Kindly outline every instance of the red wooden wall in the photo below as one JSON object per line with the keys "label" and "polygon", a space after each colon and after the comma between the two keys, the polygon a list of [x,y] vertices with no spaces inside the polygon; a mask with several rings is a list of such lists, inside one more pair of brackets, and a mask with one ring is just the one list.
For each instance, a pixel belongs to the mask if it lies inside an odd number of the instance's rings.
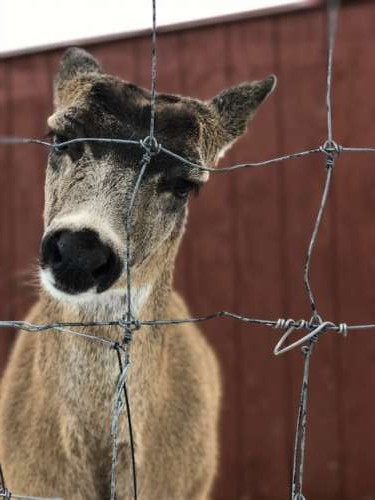
{"label": "red wooden wall", "polygon": [[[232,310],[252,316],[274,319],[281,317],[308,318],[310,313],[302,282],[302,266],[324,179],[323,159],[317,156],[260,169],[213,176],[200,197],[192,202],[189,228],[179,257],[176,280],[196,315],[223,309]],[[257,116],[251,129],[226,159],[225,164],[247,160],[259,160],[321,145],[326,135],[325,102],[326,36],[324,11],[311,11],[240,21],[160,35],[158,43],[158,89],[207,98],[231,84],[276,73],[279,78],[278,89]],[[279,332],[225,320],[207,324],[203,327],[220,357],[225,385],[222,419],[221,468],[215,495],[216,500],[277,500],[287,498],[302,358],[298,351],[276,359],[271,354]],[[375,500],[375,434],[374,430],[375,332],[350,334],[345,340],[332,333],[322,338],[315,350],[312,362],[310,406],[306,464],[306,498],[317,500]],[[326,319],[349,322],[375,322],[375,222],[375,155],[347,155],[338,159],[333,188],[313,262],[312,281],[318,297],[318,306]],[[36,146],[0,147],[0,319],[21,319],[33,298],[32,285],[41,232],[45,152]],[[375,3],[358,1],[346,5],[341,12],[335,57],[334,82],[334,128],[337,142],[347,145],[375,145],[374,46]],[[0,135],[40,136],[44,133],[46,118],[51,110],[51,80],[61,53],[51,52],[0,60]],[[150,40],[136,38],[91,46],[92,52],[102,60],[106,70],[145,86],[150,86]],[[14,333],[0,332],[0,364],[4,366]]]}

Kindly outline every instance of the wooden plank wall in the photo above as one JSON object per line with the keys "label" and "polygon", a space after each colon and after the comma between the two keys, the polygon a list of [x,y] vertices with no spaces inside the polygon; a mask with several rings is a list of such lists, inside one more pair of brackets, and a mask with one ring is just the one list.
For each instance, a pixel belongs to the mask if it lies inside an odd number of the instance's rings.
{"label": "wooden plank wall", "polygon": [[[192,202],[189,226],[178,261],[175,281],[188,300],[195,315],[226,309],[257,317],[309,317],[309,310],[302,283],[303,262],[324,179],[323,160],[317,156],[259,170],[213,176],[201,196]],[[225,164],[247,160],[259,160],[320,145],[325,138],[325,21],[323,11],[315,11],[240,21],[160,35],[158,45],[158,89],[208,98],[231,84],[276,73],[279,78],[278,90],[256,117],[251,129],[226,158]],[[227,319],[206,324],[203,328],[220,357],[225,388],[221,424],[221,468],[215,492],[215,500],[276,500],[287,499],[298,393],[301,377],[301,355],[295,351],[277,360],[271,355],[278,333],[266,329],[250,327]],[[373,385],[375,381],[375,333],[352,333],[344,340],[333,334],[321,339],[315,351],[312,368],[305,496],[315,500],[375,500],[375,449]],[[334,187],[312,265],[312,280],[324,318],[355,323],[374,321],[375,234],[374,155],[346,155],[337,162]],[[21,319],[33,298],[32,284],[42,227],[43,181],[46,152],[35,146],[13,147],[0,147],[0,318]],[[375,3],[354,2],[342,8],[335,57],[334,82],[334,128],[337,141],[346,145],[375,145],[375,101],[374,97],[375,59],[373,55]],[[29,136],[43,136],[46,118],[51,110],[51,81],[58,62],[59,51],[0,60],[0,133]],[[92,52],[101,59],[107,71],[145,86],[150,86],[149,39],[137,38],[91,46]],[[4,366],[14,333],[0,332],[0,366]]]}

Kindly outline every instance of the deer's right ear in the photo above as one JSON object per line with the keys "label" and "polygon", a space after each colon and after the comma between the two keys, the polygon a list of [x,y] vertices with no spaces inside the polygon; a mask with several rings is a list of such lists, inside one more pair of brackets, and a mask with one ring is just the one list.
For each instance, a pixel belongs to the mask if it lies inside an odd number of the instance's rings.
{"label": "deer's right ear", "polygon": [[74,47],[66,50],[62,57],[57,75],[54,84],[54,98],[55,106],[58,107],[62,104],[66,95],[65,91],[70,82],[80,76],[87,74],[98,74],[102,73],[102,68],[95,58],[89,53],[82,49]]}
{"label": "deer's right ear", "polygon": [[225,90],[211,100],[209,104],[215,111],[218,118],[218,153],[217,158],[221,158],[225,153],[245,131],[249,122],[250,122],[256,113],[260,105],[264,102],[268,95],[272,93],[276,86],[277,81],[276,76],[272,75],[263,80],[250,82],[245,82],[237,86]]}

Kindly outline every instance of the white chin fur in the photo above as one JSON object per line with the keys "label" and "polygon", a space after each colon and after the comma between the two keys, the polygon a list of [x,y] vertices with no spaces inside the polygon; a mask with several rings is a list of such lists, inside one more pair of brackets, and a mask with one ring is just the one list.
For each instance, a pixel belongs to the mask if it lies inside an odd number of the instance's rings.
{"label": "white chin fur", "polygon": [[[69,294],[58,289],[56,286],[54,278],[50,270],[40,269],[40,276],[41,284],[50,295],[61,302],[81,308],[97,310],[103,308],[108,309],[112,309],[120,314],[124,312],[126,304],[126,288],[111,289],[98,294],[95,287],[85,292],[78,294]],[[147,300],[151,289],[150,285],[144,285],[132,290],[132,307],[134,316],[138,314]]]}

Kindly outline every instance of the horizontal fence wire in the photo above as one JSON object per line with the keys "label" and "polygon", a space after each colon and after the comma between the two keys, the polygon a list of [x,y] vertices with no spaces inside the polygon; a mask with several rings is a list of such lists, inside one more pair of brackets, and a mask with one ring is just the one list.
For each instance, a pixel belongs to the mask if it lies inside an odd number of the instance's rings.
{"label": "horizontal fence wire", "polygon": [[[136,462],[135,458],[136,448],[131,417],[131,407],[127,384],[127,377],[131,364],[129,349],[134,333],[143,327],[174,325],[205,322],[225,318],[284,331],[274,349],[274,354],[278,355],[302,346],[302,352],[304,357],[303,372],[296,431],[291,488],[291,500],[304,500],[303,487],[304,460],[306,437],[307,404],[310,363],[313,347],[320,336],[328,332],[335,332],[345,336],[348,332],[375,329],[375,323],[354,324],[340,323],[323,320],[319,313],[315,296],[310,283],[311,261],[332,182],[335,163],[338,157],[345,153],[375,153],[375,147],[357,147],[340,145],[334,141],[332,118],[332,83],[333,55],[339,5],[339,0],[327,0],[328,49],[326,102],[327,112],[327,139],[323,144],[308,150],[288,154],[258,162],[249,162],[218,168],[197,163],[181,156],[159,143],[155,135],[156,111],[156,81],[157,77],[156,28],[156,0],[152,0],[152,13],[150,122],[148,136],[136,139],[90,137],[76,138],[59,143],[55,143],[36,138],[25,138],[0,136],[0,146],[11,145],[38,145],[57,150],[66,146],[79,143],[101,143],[110,146],[114,144],[136,146],[144,151],[139,164],[139,173],[133,188],[130,202],[125,215],[126,242],[125,247],[125,268],[127,283],[126,310],[121,318],[88,322],[59,322],[35,324],[24,321],[0,321],[0,329],[11,328],[31,333],[52,332],[80,337],[97,343],[114,350],[118,360],[119,372],[114,394],[111,428],[112,446],[111,475],[109,496],[111,500],[116,500],[117,472],[119,437],[119,421],[124,410],[127,415],[133,498],[138,499]],[[149,166],[152,156],[163,153],[179,161],[188,168],[193,168],[212,173],[226,173],[240,169],[261,168],[292,160],[319,154],[323,155],[326,168],[326,176],[321,199],[307,251],[303,273],[303,277],[307,295],[312,311],[312,318],[298,320],[291,318],[266,319],[254,318],[228,311],[218,311],[203,316],[183,318],[154,318],[143,320],[134,317],[132,309],[132,292],[130,260],[131,224],[132,212],[137,194],[145,172]],[[123,330],[123,342],[115,342],[86,329],[101,326],[117,326]],[[0,465],[0,498],[41,499],[42,497],[16,495],[7,489],[3,472]],[[295,341],[290,343],[290,336],[296,330],[304,330],[304,334]],[[85,328],[85,333],[72,328]]]}

